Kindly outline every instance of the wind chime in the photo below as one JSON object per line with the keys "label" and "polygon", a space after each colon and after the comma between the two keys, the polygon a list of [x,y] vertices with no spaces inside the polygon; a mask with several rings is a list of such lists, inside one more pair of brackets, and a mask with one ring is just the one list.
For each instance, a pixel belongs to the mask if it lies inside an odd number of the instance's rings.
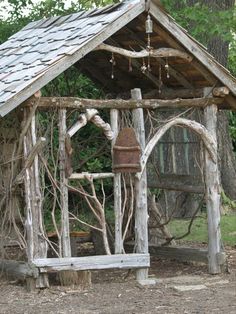
{"label": "wind chime", "polygon": [[110,61],[112,67],[111,70],[111,78],[114,79],[114,66],[116,65],[115,56],[114,58],[114,54],[112,51],[112,55]]}
{"label": "wind chime", "polygon": [[[147,51],[151,51],[153,49],[151,45],[151,35],[153,32],[153,20],[152,22],[149,12],[145,23],[145,27],[147,36],[147,48],[146,46]],[[163,84],[162,77],[162,66],[160,60],[159,62],[159,95],[161,92],[161,88]],[[144,74],[146,70],[150,72],[151,71],[150,60],[150,54],[148,57],[148,64],[146,68],[145,63],[144,59],[143,61],[143,64],[141,68],[141,70]],[[170,77],[169,71],[169,67],[168,58],[166,58],[165,69],[167,77],[168,80]]]}
{"label": "wind chime", "polygon": [[[148,12],[146,21],[145,22],[145,31],[147,35],[147,40],[146,51],[151,52],[153,48],[151,45],[151,35],[153,32],[153,22],[151,18],[150,13]],[[142,58],[142,64],[140,69],[143,74],[147,72],[151,72],[152,71],[151,67],[150,58],[150,52],[147,58],[147,63],[146,65],[145,58]],[[159,94],[161,94],[161,89],[163,85],[162,76],[162,63],[160,59],[159,61],[158,79],[159,83]],[[110,61],[111,65],[111,79],[114,79],[114,68],[116,64],[114,53],[112,52]],[[165,70],[167,79],[171,78],[170,77],[169,66],[168,58],[166,58],[164,69]],[[128,66],[128,71],[132,73],[132,59],[130,56]]]}

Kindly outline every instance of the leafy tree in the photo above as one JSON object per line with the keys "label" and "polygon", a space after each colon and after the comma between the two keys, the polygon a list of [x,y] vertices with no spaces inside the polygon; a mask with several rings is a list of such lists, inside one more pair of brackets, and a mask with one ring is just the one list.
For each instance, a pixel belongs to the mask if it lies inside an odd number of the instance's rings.
{"label": "leafy tree", "polygon": [[[236,30],[235,7],[235,0],[172,0],[162,0],[166,7],[181,25],[186,28],[190,33],[202,43],[207,46],[208,50],[222,65],[227,66],[236,75],[236,47],[235,36]],[[236,184],[235,180],[236,172],[236,166],[235,155],[232,148],[231,135],[235,144],[236,141],[236,134],[235,132],[236,118],[235,114],[230,113],[230,128],[228,118],[229,114],[225,112],[220,112],[219,116],[218,131],[218,136],[220,163],[222,185],[226,194],[236,200]]]}
{"label": "leafy tree", "polygon": [[[190,32],[193,37],[197,39],[208,48],[208,49],[216,58],[221,64],[226,65],[236,74],[236,46],[235,41],[236,25],[234,0],[163,0],[164,5],[171,14],[177,21],[180,24]],[[229,57],[228,59],[228,48],[230,42]],[[217,48],[221,51],[216,51]],[[218,44],[220,40],[220,45]]]}
{"label": "leafy tree", "polygon": [[34,1],[30,0],[6,0],[3,5],[0,6],[0,43],[5,41],[12,35],[18,31],[27,24],[32,21],[38,20],[42,18],[46,18],[51,16],[64,15],[83,10],[87,10],[96,7],[103,6],[108,4],[117,2],[117,0],[96,0],[92,1],[90,0],[79,0],[71,1],[69,8],[64,0],[42,0],[38,3],[34,3]]}

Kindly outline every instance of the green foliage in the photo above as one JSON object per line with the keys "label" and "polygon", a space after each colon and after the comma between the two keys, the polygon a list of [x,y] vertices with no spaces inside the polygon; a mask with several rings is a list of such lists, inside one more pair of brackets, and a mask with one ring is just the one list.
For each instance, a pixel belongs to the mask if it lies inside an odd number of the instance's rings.
{"label": "green foliage", "polygon": [[[189,0],[162,0],[162,2],[170,13],[176,20],[181,25],[185,28],[197,39],[203,44],[206,45],[210,38],[217,36],[228,42],[229,42],[228,67],[232,74],[236,75],[236,12],[235,5],[233,9],[227,10],[217,8],[210,8],[205,5],[201,4],[201,1],[197,1],[193,6],[188,6]],[[236,150],[236,117],[235,113],[229,112],[230,118],[229,120],[230,124],[230,133],[234,146],[234,150]]]}
{"label": "green foliage", "polygon": [[62,0],[43,0],[35,4],[33,0],[7,0],[5,5],[0,3],[0,43],[4,42],[12,35],[21,29],[30,22],[53,16],[65,15],[69,14],[83,10],[87,10],[93,7],[98,7],[117,2],[117,0],[94,0],[96,1],[87,0],[71,1],[70,6],[66,5],[66,1]]}
{"label": "green foliage", "polygon": [[236,34],[234,30],[233,35],[233,37],[231,42],[230,43],[229,50],[228,63],[228,67],[231,72],[235,77],[236,75]]}
{"label": "green foliage", "polygon": [[[72,156],[72,166],[75,172],[105,172],[111,170],[111,159],[109,142],[105,138],[103,132],[91,123],[88,124],[72,137],[72,145],[74,152]],[[80,73],[74,66],[66,71],[51,82],[42,90],[43,95],[48,96],[77,96],[83,98],[97,98],[104,97],[103,93],[95,85],[90,79]],[[58,130],[57,125],[58,117],[56,112],[42,112],[38,115],[39,127],[39,134],[49,139],[51,137],[50,145],[48,145],[45,154],[50,171],[55,174],[55,166],[58,160]],[[79,213],[79,218],[91,224],[96,224],[94,217],[84,199],[77,194],[70,194],[69,201],[69,210],[75,213]],[[52,191],[52,185],[46,172],[45,183],[47,192],[44,202],[44,219],[47,230],[51,231],[53,228],[51,213],[53,201]],[[106,208],[106,212],[108,220],[112,218],[111,202],[112,188],[112,184],[111,180],[104,180],[104,188],[107,197]],[[76,110],[67,114],[67,126],[70,127],[77,121],[80,111]],[[103,196],[100,181],[95,181],[95,189],[97,194],[101,201]],[[77,222],[73,222],[71,226],[71,230],[87,230],[84,226]],[[58,201],[57,202],[55,212],[56,223],[60,225],[60,213]],[[90,190],[88,182],[85,180],[81,182],[86,192]],[[78,188],[77,182],[71,182],[69,183]],[[59,170],[57,166],[56,176],[59,180]],[[109,118],[104,115],[106,121]]]}
{"label": "green foliage", "polygon": [[207,6],[198,1],[192,6],[188,5],[188,0],[164,0],[162,1],[166,8],[175,19],[181,25],[189,31],[193,37],[200,41],[203,45],[207,45],[207,44],[212,37],[219,36],[224,40],[230,43],[229,56],[229,62],[228,66],[233,73],[236,74],[236,44],[235,40],[236,26],[236,12],[235,5],[233,9],[226,10]]}
{"label": "green foliage", "polygon": [[221,193],[221,198],[223,207],[227,207],[227,208],[229,211],[234,210],[236,209],[236,202],[230,199],[224,192],[223,190]]}
{"label": "green foliage", "polygon": [[[236,232],[235,228],[236,224],[236,214],[226,215],[221,217],[221,230],[222,238],[224,245],[228,245],[232,246],[236,245]],[[188,241],[202,243],[207,243],[208,239],[207,226],[207,221],[206,217],[197,217],[194,221],[192,226],[191,233],[187,237],[182,240],[184,241]],[[188,219],[185,220],[181,219],[174,219],[169,223],[171,235],[179,236],[183,235],[187,231],[190,220]]]}
{"label": "green foliage", "polygon": [[79,72],[73,65],[63,73],[57,77],[42,89],[42,96],[71,96],[85,98],[101,98],[103,95],[102,91],[87,77]]}

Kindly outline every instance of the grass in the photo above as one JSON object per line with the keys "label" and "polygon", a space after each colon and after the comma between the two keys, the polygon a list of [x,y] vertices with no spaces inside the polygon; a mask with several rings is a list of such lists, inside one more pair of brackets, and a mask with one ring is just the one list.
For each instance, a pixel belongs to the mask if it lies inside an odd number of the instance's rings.
{"label": "grass", "polygon": [[[232,214],[229,214],[221,217],[221,232],[224,245],[235,246],[236,244],[236,213]],[[206,217],[202,216],[201,217],[197,217],[194,221],[191,229],[191,233],[182,240],[186,241],[197,242],[203,243],[207,243],[208,239],[207,230],[207,221]],[[170,232],[175,236],[180,236],[187,232],[190,219],[174,219],[169,223]]]}

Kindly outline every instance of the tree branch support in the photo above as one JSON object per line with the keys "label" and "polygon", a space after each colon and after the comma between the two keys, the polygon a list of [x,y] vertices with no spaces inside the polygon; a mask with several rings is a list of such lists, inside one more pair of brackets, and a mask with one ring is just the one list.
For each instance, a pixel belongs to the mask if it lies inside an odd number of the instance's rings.
{"label": "tree branch support", "polygon": [[[209,273],[213,274],[217,274],[221,272],[221,260],[220,256],[224,254],[221,250],[221,243],[220,220],[220,198],[221,200],[220,192],[219,171],[217,162],[213,162],[210,156],[209,151],[206,150],[205,155],[205,172],[206,194],[206,199],[208,222],[208,263]],[[217,106],[212,105],[205,108],[204,115],[206,127],[208,131],[217,143],[217,135],[216,131],[217,125]]]}
{"label": "tree branch support", "polygon": [[125,57],[132,58],[143,58],[147,57],[158,58],[162,58],[177,57],[183,59],[188,62],[191,62],[193,59],[193,57],[186,53],[177,49],[169,48],[149,49],[151,50],[145,49],[138,52],[137,52],[106,44],[103,43],[99,45],[93,50],[103,50],[121,55]]}
{"label": "tree branch support", "polygon": [[[135,247],[137,253],[148,253],[148,219],[147,196],[147,178],[146,171],[147,170],[143,169],[142,175],[135,178],[135,240]],[[141,150],[144,151],[145,147],[145,131],[144,120],[143,109],[136,109],[132,111],[133,118],[133,123],[137,138],[140,144]],[[148,268],[143,268],[136,271],[136,280],[140,281],[148,279]],[[141,89],[132,89],[131,92],[132,99],[138,101],[142,99]]]}

